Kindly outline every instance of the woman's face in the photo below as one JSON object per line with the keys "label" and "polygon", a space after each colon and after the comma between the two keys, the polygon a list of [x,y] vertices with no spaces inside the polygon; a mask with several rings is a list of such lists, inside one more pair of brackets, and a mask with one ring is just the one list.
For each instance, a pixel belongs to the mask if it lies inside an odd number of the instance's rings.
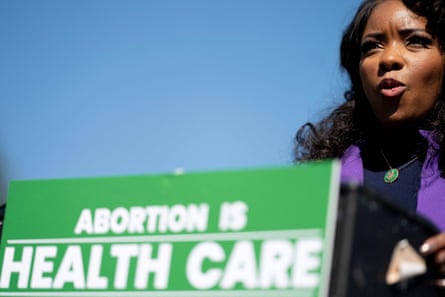
{"label": "woman's face", "polygon": [[441,95],[445,69],[445,59],[437,41],[426,30],[426,19],[415,14],[407,8],[398,0],[387,0],[382,2],[373,10],[365,27],[361,42],[361,58],[359,68],[363,90],[374,113],[379,122],[385,127],[396,126],[402,123],[409,123],[414,122],[422,117],[430,110]]}

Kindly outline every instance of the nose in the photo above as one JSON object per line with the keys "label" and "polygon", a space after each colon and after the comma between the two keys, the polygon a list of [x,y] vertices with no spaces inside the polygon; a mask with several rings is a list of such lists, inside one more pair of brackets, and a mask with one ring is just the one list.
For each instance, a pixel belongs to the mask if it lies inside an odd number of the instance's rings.
{"label": "nose", "polygon": [[389,71],[402,69],[404,65],[404,61],[402,53],[402,51],[399,45],[395,44],[391,44],[387,46],[386,46],[381,53],[380,61],[379,66],[379,70],[380,74],[382,74]]}

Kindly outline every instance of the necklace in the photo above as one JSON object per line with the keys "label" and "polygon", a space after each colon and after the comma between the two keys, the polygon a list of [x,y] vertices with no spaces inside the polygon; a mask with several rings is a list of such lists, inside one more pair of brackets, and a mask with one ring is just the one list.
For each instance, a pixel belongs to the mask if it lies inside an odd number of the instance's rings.
{"label": "necklace", "polygon": [[420,157],[417,155],[415,156],[410,160],[404,164],[397,168],[393,168],[390,164],[388,160],[382,150],[380,150],[382,156],[390,169],[385,172],[384,179],[385,183],[389,183],[387,184],[394,183],[398,179],[400,174],[400,170],[407,167],[417,160]]}

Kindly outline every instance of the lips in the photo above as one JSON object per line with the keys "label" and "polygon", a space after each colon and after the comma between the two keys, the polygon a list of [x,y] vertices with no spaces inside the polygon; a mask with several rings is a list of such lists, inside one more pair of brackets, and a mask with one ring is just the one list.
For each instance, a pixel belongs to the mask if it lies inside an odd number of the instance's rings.
{"label": "lips", "polygon": [[395,97],[399,96],[406,90],[406,86],[401,82],[394,79],[384,79],[379,83],[378,88],[378,90],[383,96],[388,97]]}

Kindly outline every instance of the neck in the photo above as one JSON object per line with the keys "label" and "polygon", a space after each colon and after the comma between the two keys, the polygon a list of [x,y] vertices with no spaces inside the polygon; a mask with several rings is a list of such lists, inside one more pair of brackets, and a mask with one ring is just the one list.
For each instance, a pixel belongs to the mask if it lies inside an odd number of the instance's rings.
{"label": "neck", "polygon": [[372,144],[380,146],[381,149],[388,149],[393,150],[398,147],[403,150],[406,150],[406,145],[416,144],[423,138],[420,134],[417,127],[408,125],[404,125],[400,127],[380,127],[372,131],[369,135],[368,141]]}
{"label": "neck", "polygon": [[387,164],[382,156],[382,152],[386,156],[392,167],[397,167],[407,162],[417,155],[422,154],[425,141],[418,131],[419,130],[409,127],[405,127],[402,129],[381,129],[380,131],[376,131],[367,139],[363,153],[363,158],[365,165],[369,168],[373,168],[377,169],[386,168]]}

